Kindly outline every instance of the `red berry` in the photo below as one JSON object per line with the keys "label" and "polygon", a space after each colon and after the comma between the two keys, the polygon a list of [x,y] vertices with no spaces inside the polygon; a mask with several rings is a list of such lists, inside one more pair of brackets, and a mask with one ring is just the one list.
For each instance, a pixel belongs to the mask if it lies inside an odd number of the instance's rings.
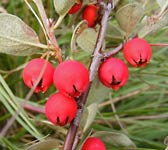
{"label": "red berry", "polygon": [[117,90],[121,87],[125,85],[128,79],[128,68],[125,63],[121,60],[117,58],[110,58],[106,60],[100,65],[98,72],[98,75],[100,80],[102,83],[103,84],[107,87],[112,88],[115,90]]}
{"label": "red berry", "polygon": [[105,144],[104,144],[102,140],[96,137],[89,137],[84,143],[82,147],[82,150],[106,150]]}
{"label": "red berry", "polygon": [[77,12],[79,9],[80,11],[80,9],[82,6],[82,1],[81,3],[77,3],[73,5],[71,9],[69,10],[68,14],[73,14]]}
{"label": "red berry", "polygon": [[45,112],[46,116],[53,124],[63,126],[66,124],[71,122],[74,118],[76,114],[77,109],[77,105],[75,100],[71,97],[69,97],[61,93],[58,93],[51,95],[46,103],[45,108]]}
{"label": "red berry", "polygon": [[95,22],[97,18],[97,7],[94,5],[89,5],[85,7],[82,13],[82,19],[87,21],[88,22],[88,26],[91,27],[95,25]]}
{"label": "red berry", "polygon": [[89,82],[89,75],[88,71],[84,65],[76,61],[70,60],[63,62],[59,64],[55,70],[54,75],[54,84],[59,91],[67,94],[71,96],[78,96],[83,92],[85,91],[88,86]]}
{"label": "red berry", "polygon": [[[34,59],[29,62],[28,63],[24,69],[23,72],[22,76],[23,78],[24,83],[30,88],[34,87],[33,86],[36,82],[40,74],[43,70],[44,69],[44,71],[41,79],[34,92],[37,93],[41,91],[44,92],[47,90],[52,83],[53,81],[54,68],[53,68],[52,64],[43,59],[39,58],[35,58],[37,59]],[[44,68],[42,67],[45,67],[45,70]]]}
{"label": "red berry", "polygon": [[152,50],[150,45],[146,40],[138,38],[136,38],[129,40],[124,46],[124,56],[125,58],[132,66],[137,67],[141,67],[146,66],[149,62],[151,58],[152,54]]}

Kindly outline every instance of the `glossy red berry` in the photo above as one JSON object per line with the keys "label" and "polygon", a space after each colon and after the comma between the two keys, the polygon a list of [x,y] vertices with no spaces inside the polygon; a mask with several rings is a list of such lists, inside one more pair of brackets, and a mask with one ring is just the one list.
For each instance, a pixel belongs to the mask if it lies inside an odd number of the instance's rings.
{"label": "glossy red berry", "polygon": [[68,123],[70,123],[74,118],[76,114],[77,109],[77,105],[75,100],[71,97],[65,95],[61,93],[58,93],[51,95],[46,103],[45,108],[45,112],[46,116],[53,124],[63,126]]}
{"label": "glossy red berry", "polygon": [[117,58],[110,58],[106,60],[100,65],[98,72],[99,79],[102,83],[103,84],[107,87],[112,88],[115,90],[117,90],[121,87],[125,85],[128,79],[128,74],[129,74],[127,65],[121,60]]}
{"label": "glossy red berry", "polygon": [[82,1],[81,3],[77,3],[73,5],[71,9],[69,10],[68,14],[73,14],[80,10],[80,9],[82,6]]}
{"label": "glossy red berry", "polygon": [[89,75],[88,71],[84,65],[79,62],[71,60],[69,60],[64,62],[63,62],[59,64],[55,70],[54,75],[54,84],[59,91],[67,94],[71,96],[78,96],[83,92],[85,91],[88,86],[89,82]]}
{"label": "glossy red berry", "polygon": [[[54,66],[53,68],[52,64],[43,59],[39,58],[35,58],[37,59],[34,59],[29,62],[28,63],[24,69],[22,75],[24,83],[30,88],[34,87],[33,86],[36,82],[41,72],[43,72],[42,78],[41,79],[34,92],[36,93],[41,92],[45,92],[53,82]],[[44,68],[42,67],[45,67],[45,70]],[[43,70],[43,68],[44,69],[44,73]]]}
{"label": "glossy red berry", "polygon": [[95,22],[97,18],[97,7],[94,5],[89,5],[85,7],[82,13],[82,19],[87,21],[88,22],[88,26],[91,27],[95,25]]}
{"label": "glossy red berry", "polygon": [[102,140],[96,137],[89,137],[84,143],[82,147],[82,150],[106,150],[106,147]]}
{"label": "glossy red berry", "polygon": [[146,40],[139,38],[135,38],[130,40],[124,45],[124,51],[123,49],[125,59],[133,66],[136,67],[141,67],[146,66],[149,62],[151,58],[152,54],[152,50],[150,45]]}

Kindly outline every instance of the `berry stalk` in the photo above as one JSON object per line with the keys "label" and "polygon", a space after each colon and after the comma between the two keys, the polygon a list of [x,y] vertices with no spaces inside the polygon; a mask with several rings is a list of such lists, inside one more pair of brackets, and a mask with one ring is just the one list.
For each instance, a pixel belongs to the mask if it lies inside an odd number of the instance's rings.
{"label": "berry stalk", "polygon": [[103,55],[101,54],[101,50],[103,43],[106,32],[107,25],[108,19],[112,9],[113,9],[113,4],[112,0],[109,0],[109,1],[107,4],[101,3],[103,6],[104,10],[104,14],[101,21],[101,26],[99,32],[99,34],[97,40],[96,46],[93,54],[93,58],[92,60],[89,68],[90,72],[90,83],[87,89],[79,98],[79,103],[77,112],[76,116],[74,120],[71,124],[69,129],[67,135],[64,145],[64,150],[72,150],[72,146],[75,149],[73,146],[74,141],[77,134],[78,129],[81,118],[85,103],[86,103],[87,98],[90,88],[92,81],[93,81],[99,66],[102,58],[103,58]]}

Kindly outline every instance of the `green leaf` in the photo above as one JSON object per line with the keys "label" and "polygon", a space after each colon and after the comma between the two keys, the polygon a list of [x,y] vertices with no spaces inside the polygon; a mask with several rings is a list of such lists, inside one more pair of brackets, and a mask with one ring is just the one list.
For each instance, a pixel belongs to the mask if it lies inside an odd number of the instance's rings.
{"label": "green leaf", "polygon": [[120,148],[123,147],[121,148],[125,148],[125,150],[131,149],[132,150],[136,149],[136,146],[129,137],[122,133],[116,132],[100,131],[98,132],[97,132],[94,134],[93,135],[94,137],[98,137],[102,139],[103,141],[109,145]]}
{"label": "green leaf", "polygon": [[38,37],[34,31],[19,18],[16,16],[9,14],[5,13],[1,13],[3,14],[0,14],[0,52],[13,55],[24,56],[33,54],[38,53],[37,48],[46,48],[46,46],[41,44],[40,43]]}
{"label": "green leaf", "polygon": [[34,144],[26,149],[27,150],[59,150],[58,145],[59,147],[59,142],[55,139],[49,139],[41,142],[37,142],[39,143]]}
{"label": "green leaf", "polygon": [[99,82],[98,78],[95,78],[92,84],[89,94],[87,100],[88,98],[87,103],[87,105],[94,103],[99,103],[103,101],[107,98],[109,97],[109,93],[112,92],[112,89],[108,88],[104,86]]}
{"label": "green leaf", "polygon": [[90,28],[85,28],[87,29],[83,30],[83,32],[78,36],[77,41],[78,46],[83,50],[89,52],[93,52],[93,51],[95,47],[98,34],[99,33],[94,30],[96,29]]}
{"label": "green leaf", "polygon": [[130,3],[132,4],[128,4],[118,10],[116,14],[116,18],[120,26],[127,34],[131,33],[136,26],[139,21],[143,15],[144,14],[144,10],[141,4],[137,3]]}
{"label": "green leaf", "polygon": [[82,120],[80,124],[80,128],[81,126],[83,128],[83,132],[85,132],[88,128],[89,130],[89,128],[93,122],[95,118],[97,113],[98,107],[97,103],[92,103],[92,104],[85,108],[84,111],[83,115],[82,116]]}
{"label": "green leaf", "polygon": [[71,50],[72,52],[76,50],[77,48],[76,49],[77,44],[76,46],[76,40],[77,38],[83,31],[84,30],[87,28],[88,28],[88,26],[86,20],[82,20],[82,21],[78,23],[73,32],[73,34],[71,40]]}
{"label": "green leaf", "polygon": [[118,29],[120,28],[116,26],[111,22],[109,22],[108,25],[106,34],[106,38],[110,40],[107,41],[111,42],[114,42],[114,39],[123,39],[124,35],[122,32],[124,32],[120,29]]}
{"label": "green leaf", "polygon": [[67,13],[70,9],[75,3],[75,0],[54,0],[54,7],[56,11],[60,16],[64,16],[66,13],[67,15]]}

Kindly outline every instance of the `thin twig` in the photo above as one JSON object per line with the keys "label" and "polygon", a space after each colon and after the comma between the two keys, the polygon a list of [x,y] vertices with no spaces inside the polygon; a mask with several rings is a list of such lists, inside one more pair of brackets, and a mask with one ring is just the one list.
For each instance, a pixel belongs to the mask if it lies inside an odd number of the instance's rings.
{"label": "thin twig", "polygon": [[138,120],[146,120],[159,119],[165,119],[163,118],[167,119],[168,118],[168,114],[158,114],[160,115],[156,115],[144,116],[139,116],[131,117],[127,117],[127,119]]}
{"label": "thin twig", "polygon": [[[112,102],[115,103],[119,102],[127,98],[134,96],[143,92],[151,88],[152,87],[148,86],[139,90],[134,91],[119,97],[115,98],[114,98]],[[103,102],[100,104],[99,103],[99,107],[103,107],[111,104],[111,100],[110,100]]]}
{"label": "thin twig", "polygon": [[107,58],[117,54],[118,53],[122,50],[123,46],[123,44],[120,44],[119,46],[111,50],[104,53],[103,54],[104,58]]}
{"label": "thin twig", "polygon": [[109,98],[111,102],[111,106],[112,110],[115,114],[114,116],[116,119],[116,120],[118,123],[121,129],[126,133],[128,133],[124,127],[121,121],[120,120],[119,116],[116,114],[116,109],[112,99],[111,94],[109,94]]}
{"label": "thin twig", "polygon": [[11,74],[18,71],[22,70],[25,66],[27,64],[22,64],[22,65],[10,70],[0,70],[0,73],[3,74]]}
{"label": "thin twig", "polygon": [[112,9],[113,9],[113,4],[111,0],[106,6],[103,2],[104,10],[104,14],[102,18],[101,25],[97,39],[96,46],[94,51],[93,58],[92,60],[89,68],[90,72],[90,84],[86,91],[85,91],[79,99],[80,101],[79,108],[77,112],[77,114],[74,120],[71,124],[69,129],[67,135],[64,145],[64,150],[72,150],[73,145],[74,141],[74,140],[76,136],[80,121],[84,107],[84,105],[86,102],[87,98],[90,88],[92,82],[94,78],[97,71],[97,70],[102,58],[102,55],[100,54],[101,50],[103,44],[106,31],[107,26],[108,18],[110,14]]}

